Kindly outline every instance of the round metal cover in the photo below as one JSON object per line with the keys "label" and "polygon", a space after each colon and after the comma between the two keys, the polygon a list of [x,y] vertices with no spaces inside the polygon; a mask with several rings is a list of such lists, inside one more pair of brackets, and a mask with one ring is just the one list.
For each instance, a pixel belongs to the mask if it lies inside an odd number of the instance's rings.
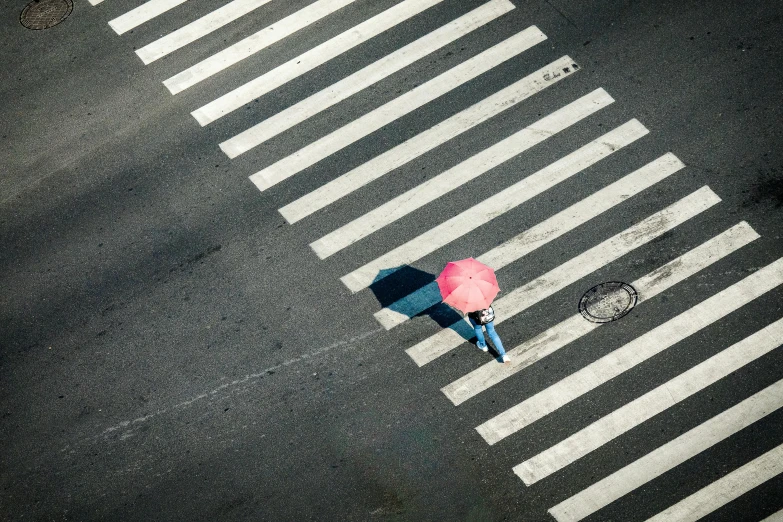
{"label": "round metal cover", "polygon": [[593,287],[584,294],[579,303],[579,311],[587,320],[598,323],[610,322],[618,319],[630,312],[637,303],[638,297],[636,290],[629,284],[621,282],[606,282]]}
{"label": "round metal cover", "polygon": [[73,4],[72,0],[34,0],[25,6],[20,16],[20,23],[29,29],[36,30],[48,29],[58,24],[67,18],[71,13],[73,9]]}

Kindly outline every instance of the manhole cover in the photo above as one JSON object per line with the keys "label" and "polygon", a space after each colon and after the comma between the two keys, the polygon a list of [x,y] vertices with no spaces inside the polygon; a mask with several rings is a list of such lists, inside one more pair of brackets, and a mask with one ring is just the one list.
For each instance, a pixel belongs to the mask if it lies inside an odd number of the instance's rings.
{"label": "manhole cover", "polygon": [[616,320],[627,314],[636,305],[638,298],[636,290],[629,284],[621,282],[606,282],[593,287],[584,294],[579,303],[579,311],[587,320],[598,323],[604,323]]}
{"label": "manhole cover", "polygon": [[20,23],[29,29],[37,30],[48,29],[58,24],[68,17],[71,13],[73,8],[73,4],[72,0],[35,0],[25,6],[20,16]]}

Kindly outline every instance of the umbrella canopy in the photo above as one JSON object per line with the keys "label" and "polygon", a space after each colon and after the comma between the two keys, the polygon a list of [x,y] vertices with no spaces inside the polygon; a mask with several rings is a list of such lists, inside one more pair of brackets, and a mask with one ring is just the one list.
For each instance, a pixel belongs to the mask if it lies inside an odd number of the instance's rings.
{"label": "umbrella canopy", "polygon": [[494,271],[489,267],[472,258],[448,263],[436,280],[444,302],[466,313],[488,308],[499,292],[499,288]]}

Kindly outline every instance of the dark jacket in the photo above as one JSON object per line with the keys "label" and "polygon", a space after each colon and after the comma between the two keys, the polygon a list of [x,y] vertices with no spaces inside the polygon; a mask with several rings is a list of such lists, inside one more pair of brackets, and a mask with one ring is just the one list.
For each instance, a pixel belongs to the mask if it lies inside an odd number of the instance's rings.
{"label": "dark jacket", "polygon": [[467,313],[468,315],[475,323],[483,325],[487,324],[495,320],[495,314],[494,310],[491,305],[490,308]]}

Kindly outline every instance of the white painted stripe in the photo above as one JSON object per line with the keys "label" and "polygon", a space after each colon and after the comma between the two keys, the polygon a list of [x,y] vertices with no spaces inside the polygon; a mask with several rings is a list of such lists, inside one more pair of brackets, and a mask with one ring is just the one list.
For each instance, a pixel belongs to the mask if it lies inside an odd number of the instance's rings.
{"label": "white painted stripe", "polygon": [[[400,267],[410,264],[474,230],[569,178],[640,138],[650,132],[635,119],[627,123],[584,146],[444,222],[350,273],[348,277],[355,281],[363,281],[367,286],[394,273]],[[624,183],[615,197],[619,202],[628,197],[626,189],[634,186],[634,181]],[[646,174],[633,176],[637,186],[645,188],[656,182],[646,179]],[[606,205],[606,201],[598,199],[602,205]]]}
{"label": "white painted stripe", "polygon": [[255,174],[250,178],[261,191],[282,181],[379,129],[391,122],[437,98],[528,49],[546,37],[534,26],[492,47],[383,105]]}
{"label": "white painted stripe", "polygon": [[[453,167],[396,197],[384,204],[314,242],[309,245],[321,259],[325,258],[448,193],[549,138],[615,101],[602,89],[598,89],[558,110]],[[364,278],[354,278],[351,273],[341,278],[348,288],[355,292],[365,288],[369,283]]]}
{"label": "white painted stripe", "polygon": [[[708,515],[756,487],[773,478],[783,472],[783,444],[775,448],[726,475],[655,516],[647,520],[647,522],[694,522]],[[783,518],[783,510],[777,516]],[[772,520],[771,517],[764,520]]]}
{"label": "white painted stripe", "polygon": [[[513,262],[518,260],[544,245],[593,218],[664,178],[676,172],[681,168],[672,154],[664,156],[609,186],[590,196],[485,253],[477,257],[479,261],[498,270]],[[434,281],[429,284],[375,313],[376,320],[388,330],[401,324],[442,301],[437,285]],[[643,180],[641,185],[635,182],[640,178]],[[650,183],[643,187],[645,180]]]}
{"label": "white painted stripe", "polygon": [[[495,323],[501,323],[572,283],[641,246],[717,203],[721,200],[708,187],[704,187],[676,203],[638,223],[515,290],[495,302],[493,306],[497,313]],[[466,340],[453,329],[459,323],[467,324],[467,320],[462,320],[430,337],[406,350],[406,351],[420,367],[459,346]]]}
{"label": "white painted stripe", "polygon": [[375,318],[387,331],[416,316],[422,312],[435,305],[442,302],[442,298],[436,280],[431,282],[388,306],[374,313]]}
{"label": "white painted stripe", "polygon": [[104,0],[89,0],[90,4],[93,6],[97,5],[103,1]]}
{"label": "white painted stripe", "polygon": [[356,0],[319,0],[271,25],[251,35],[168,79],[163,82],[172,94],[176,94],[222,71],[248,57],[287,37],[350,4]]}
{"label": "white painted stripe", "polygon": [[590,364],[475,428],[489,444],[494,444],[583,395],[715,322],[751,301],[783,283],[783,257],[692,308]]}
{"label": "white painted stripe", "polygon": [[760,522],[783,522],[783,510],[781,510],[766,518],[762,521]]}
{"label": "white painted stripe", "polygon": [[[356,46],[443,1],[444,0],[406,0],[391,8],[340,34],[291,60],[252,80],[191,113],[202,126],[206,125],[271,91],[323,64]],[[230,54],[222,58],[240,57],[238,55]],[[211,65],[208,70],[213,70]]]}
{"label": "white painted stripe", "polygon": [[110,26],[116,33],[120,35],[187,1],[188,0],[149,0],[149,1],[114,19],[108,22]]}
{"label": "white painted stripe", "polygon": [[[508,351],[512,363],[500,365],[493,361],[478,368],[443,388],[443,393],[456,405],[460,404],[589,333],[602,324],[586,321],[579,313],[567,319]],[[638,293],[638,305],[650,299],[709,266],[760,237],[745,221],[735,226],[631,283]]]}
{"label": "white painted stripe", "polygon": [[[144,64],[149,64],[185,46],[254,10],[270,2],[272,0],[233,0],[227,4],[196,20],[137,50],[136,54],[140,57]],[[335,0],[339,2],[344,0]]]}
{"label": "white painted stripe", "polygon": [[479,102],[400,144],[280,209],[280,212],[287,221],[292,224],[319,210],[442,144],[498,114],[516,105],[538,92],[578,70],[578,66],[569,56],[564,56]]}
{"label": "white painted stripe", "polygon": [[333,105],[370,86],[478,28],[486,24],[513,9],[514,5],[508,0],[493,0],[386,56],[351,75],[221,143],[220,147],[231,159],[315,115]]}
{"label": "white painted stripe", "polygon": [[648,454],[587,488],[550,509],[549,513],[559,522],[574,522],[579,521],[648,482],[768,415],[783,406],[783,381],[779,381],[757,393]]}
{"label": "white painted stripe", "polygon": [[644,422],[766,354],[783,344],[783,318],[726,349],[605,416],[555,445],[514,467],[514,471],[528,486],[549,476]]}

